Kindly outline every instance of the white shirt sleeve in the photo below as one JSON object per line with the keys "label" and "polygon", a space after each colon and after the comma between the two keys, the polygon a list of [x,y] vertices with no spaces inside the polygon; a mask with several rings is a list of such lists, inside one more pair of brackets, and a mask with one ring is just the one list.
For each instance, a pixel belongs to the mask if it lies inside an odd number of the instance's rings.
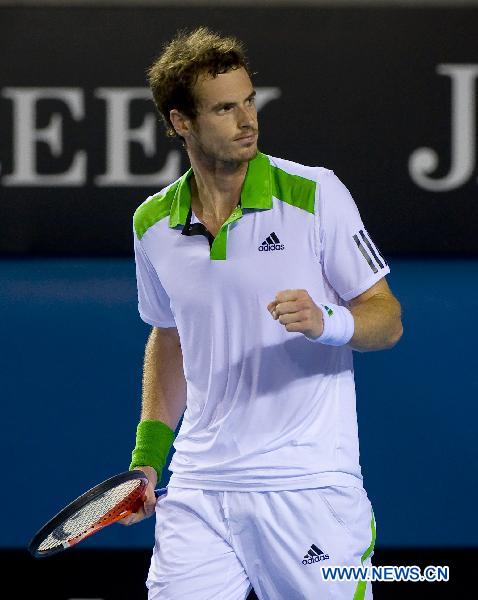
{"label": "white shirt sleeve", "polygon": [[152,326],[165,328],[170,327],[176,327],[176,323],[170,307],[170,300],[160,281],[158,276],[145,251],[140,241],[134,232],[134,246],[138,299],[138,308],[141,319]]}
{"label": "white shirt sleeve", "polygon": [[354,298],[368,289],[390,272],[388,265],[371,239],[365,228],[356,205],[348,189],[333,172],[325,169],[320,169],[318,180],[319,188],[318,216],[319,226],[320,254],[326,276],[331,285],[343,300],[348,301]]}

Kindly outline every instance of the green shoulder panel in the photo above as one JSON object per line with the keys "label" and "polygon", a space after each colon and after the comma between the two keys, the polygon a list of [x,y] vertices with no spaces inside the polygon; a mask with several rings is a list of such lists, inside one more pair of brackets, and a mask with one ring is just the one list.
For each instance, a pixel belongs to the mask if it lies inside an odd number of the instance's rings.
{"label": "green shoulder panel", "polygon": [[169,187],[165,192],[161,192],[153,196],[148,199],[136,209],[133,219],[134,227],[138,239],[141,239],[148,229],[156,223],[170,215],[171,207],[175,194],[177,188],[180,182],[180,179]]}
{"label": "green shoulder panel", "polygon": [[315,208],[315,204],[316,182],[297,175],[291,174],[275,166],[271,166],[272,192],[275,197],[282,201],[314,214]]}

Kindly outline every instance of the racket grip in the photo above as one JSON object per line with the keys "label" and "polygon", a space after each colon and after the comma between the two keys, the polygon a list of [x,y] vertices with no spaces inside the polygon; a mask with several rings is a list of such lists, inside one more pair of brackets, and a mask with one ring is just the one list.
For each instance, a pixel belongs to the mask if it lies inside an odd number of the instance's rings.
{"label": "racket grip", "polygon": [[[129,508],[129,512],[134,513],[138,511],[142,505],[144,500],[144,496],[138,498],[133,505]],[[167,493],[167,488],[159,488],[154,491],[155,495],[156,499],[157,498]]]}
{"label": "racket grip", "polygon": [[156,498],[163,495],[167,493],[167,488],[160,488],[156,489],[154,493],[155,493]]}

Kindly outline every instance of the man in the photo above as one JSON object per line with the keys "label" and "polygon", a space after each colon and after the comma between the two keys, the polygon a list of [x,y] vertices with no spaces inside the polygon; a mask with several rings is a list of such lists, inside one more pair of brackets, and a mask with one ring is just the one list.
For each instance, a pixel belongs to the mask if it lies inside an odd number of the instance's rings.
{"label": "man", "polygon": [[[252,587],[260,599],[371,598],[371,587],[363,582],[324,582],[321,565],[369,565],[375,538],[375,522],[360,472],[352,352],[391,348],[401,336],[400,306],[384,280],[389,268],[368,235],[349,192],[332,171],[321,167],[308,167],[257,152],[258,125],[254,90],[241,44],[201,28],[191,33],[179,33],[148,72],[153,95],[170,135],[181,137],[192,167],[183,177],[144,202],[133,216],[140,316],[153,327],[145,350],[142,410],[131,467],[143,469],[150,481],[142,510],[124,520],[127,525],[152,514],[156,506],[156,541],[147,583],[150,599],[244,599]],[[156,502],[154,493],[181,417],[167,494]]]}

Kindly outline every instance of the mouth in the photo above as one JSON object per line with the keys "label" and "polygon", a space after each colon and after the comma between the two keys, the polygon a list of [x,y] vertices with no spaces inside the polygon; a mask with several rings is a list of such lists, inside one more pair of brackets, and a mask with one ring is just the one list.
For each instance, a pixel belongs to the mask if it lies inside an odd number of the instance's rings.
{"label": "mouth", "polygon": [[256,140],[257,136],[257,132],[256,132],[236,138],[235,137],[235,141],[250,142],[248,143],[253,142]]}

